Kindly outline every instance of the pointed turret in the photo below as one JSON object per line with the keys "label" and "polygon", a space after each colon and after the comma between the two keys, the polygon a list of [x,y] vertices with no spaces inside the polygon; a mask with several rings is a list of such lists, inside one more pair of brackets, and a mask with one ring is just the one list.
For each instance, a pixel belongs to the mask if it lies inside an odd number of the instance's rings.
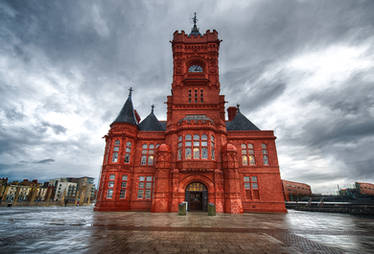
{"label": "pointed turret", "polygon": [[237,112],[233,120],[229,122],[227,122],[226,126],[227,130],[261,130],[256,126],[241,113],[239,107],[239,103],[237,106]]}
{"label": "pointed turret", "polygon": [[139,125],[139,129],[143,131],[165,131],[165,130],[154,114],[154,105],[152,105],[151,108],[151,112]]}
{"label": "pointed turret", "polygon": [[138,122],[135,115],[132,100],[132,93],[133,89],[130,87],[129,91],[129,95],[124,105],[116,119],[112,124],[115,123],[127,123],[135,125],[138,125]]}
{"label": "pointed turret", "polygon": [[196,12],[195,11],[194,16],[192,19],[194,23],[194,25],[192,29],[191,30],[191,34],[190,32],[189,36],[193,35],[191,36],[196,36],[200,35],[201,37],[201,33],[200,33],[198,28],[196,24],[197,22]]}

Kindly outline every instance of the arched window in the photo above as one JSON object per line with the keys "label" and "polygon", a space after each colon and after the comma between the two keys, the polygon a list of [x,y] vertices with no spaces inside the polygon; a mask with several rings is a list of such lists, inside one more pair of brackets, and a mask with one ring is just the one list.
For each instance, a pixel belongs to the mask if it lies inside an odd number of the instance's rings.
{"label": "arched window", "polygon": [[178,143],[177,156],[177,160],[181,160],[182,158],[182,153],[183,141],[182,143],[183,139],[182,136],[179,136],[178,139]]}
{"label": "arched window", "polygon": [[203,68],[199,65],[198,65],[194,64],[196,65],[191,65],[188,70],[188,72],[203,72]]}
{"label": "arched window", "polygon": [[215,138],[212,134],[211,139],[211,159],[214,160],[215,160]]}
{"label": "arched window", "polygon": [[124,163],[130,163],[131,147],[132,146],[131,142],[127,142],[126,145],[124,160]]}

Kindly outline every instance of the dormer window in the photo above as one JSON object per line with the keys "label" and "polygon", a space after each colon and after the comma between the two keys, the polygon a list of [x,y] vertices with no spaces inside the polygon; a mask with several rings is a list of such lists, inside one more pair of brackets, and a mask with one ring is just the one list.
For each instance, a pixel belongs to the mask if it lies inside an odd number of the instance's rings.
{"label": "dormer window", "polygon": [[197,65],[191,65],[188,70],[188,72],[196,72],[198,73],[203,72],[203,68],[201,66]]}

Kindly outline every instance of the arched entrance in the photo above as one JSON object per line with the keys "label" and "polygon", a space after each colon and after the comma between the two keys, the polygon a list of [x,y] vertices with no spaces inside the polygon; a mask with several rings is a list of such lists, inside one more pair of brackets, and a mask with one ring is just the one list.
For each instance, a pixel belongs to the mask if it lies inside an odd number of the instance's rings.
{"label": "arched entrance", "polygon": [[208,191],[205,185],[201,183],[197,182],[194,182],[189,184],[186,188],[185,193],[185,199],[188,203],[188,210],[191,211],[207,211],[208,201]]}

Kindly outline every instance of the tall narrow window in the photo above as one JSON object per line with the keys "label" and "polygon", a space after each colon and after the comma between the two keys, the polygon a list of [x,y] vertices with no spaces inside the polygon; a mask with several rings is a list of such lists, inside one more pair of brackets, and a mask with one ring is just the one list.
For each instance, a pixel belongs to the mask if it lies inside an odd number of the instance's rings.
{"label": "tall narrow window", "polygon": [[246,146],[248,146],[249,162],[250,165],[255,165],[255,160],[254,149],[253,144],[249,144]]}
{"label": "tall narrow window", "polygon": [[193,138],[193,158],[196,159],[200,159],[200,139],[199,135],[194,135]]}
{"label": "tall narrow window", "polygon": [[122,178],[121,186],[120,195],[120,199],[124,199],[126,198],[126,194],[127,184],[128,177],[127,175],[123,175]]}
{"label": "tall narrow window", "polygon": [[131,145],[132,146],[131,142],[127,142],[126,144],[125,153],[124,159],[124,163],[130,163]]}
{"label": "tall narrow window", "polygon": [[215,138],[212,134],[211,139],[211,159],[214,160],[215,160]]}
{"label": "tall narrow window", "polygon": [[152,195],[152,176],[141,176],[139,177],[138,192],[138,199],[151,199]]}
{"label": "tall narrow window", "polygon": [[204,100],[204,98],[202,97],[204,97],[203,93],[203,89],[201,89],[200,92],[200,100],[203,104]]}
{"label": "tall narrow window", "polygon": [[114,174],[110,174],[109,177],[108,188],[107,193],[107,197],[105,198],[109,199],[112,199],[113,195],[113,191],[114,185],[115,176]]}
{"label": "tall narrow window", "polygon": [[147,144],[143,144],[142,147],[142,152],[141,161],[141,165],[146,165],[147,161],[147,152],[148,146]]}
{"label": "tall narrow window", "polygon": [[208,136],[204,134],[201,137],[201,158],[204,159],[208,159]]}
{"label": "tall narrow window", "polygon": [[262,148],[263,162],[264,165],[269,165],[268,155],[267,146],[266,144],[262,144]]}
{"label": "tall narrow window", "polygon": [[190,88],[188,91],[188,100],[190,104],[192,101],[192,92]]}
{"label": "tall narrow window", "polygon": [[154,144],[144,144],[143,143],[142,148],[141,165],[153,165],[154,161],[154,148],[155,150]]}
{"label": "tall narrow window", "polygon": [[182,136],[179,136],[178,139],[178,143],[177,156],[177,160],[181,160],[182,158],[182,147],[183,145],[182,140],[183,140]]}
{"label": "tall narrow window", "polygon": [[191,135],[186,135],[185,140],[186,138],[185,145],[185,159],[192,159],[192,140],[191,142],[192,138]]}
{"label": "tall narrow window", "polygon": [[120,141],[118,140],[117,139],[114,143],[112,158],[112,162],[118,162],[118,154],[120,146]]}
{"label": "tall narrow window", "polygon": [[195,103],[199,102],[198,101],[198,90],[196,89],[193,91],[195,92],[194,97],[195,95]]}

